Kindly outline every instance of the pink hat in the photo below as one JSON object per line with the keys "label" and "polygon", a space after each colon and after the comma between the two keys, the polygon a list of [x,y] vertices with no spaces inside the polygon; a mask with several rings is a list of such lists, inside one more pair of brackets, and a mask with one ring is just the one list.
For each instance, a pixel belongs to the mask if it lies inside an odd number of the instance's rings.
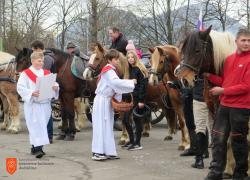
{"label": "pink hat", "polygon": [[129,40],[127,45],[126,48],[127,51],[132,50],[136,50],[136,49],[134,45],[132,40]]}

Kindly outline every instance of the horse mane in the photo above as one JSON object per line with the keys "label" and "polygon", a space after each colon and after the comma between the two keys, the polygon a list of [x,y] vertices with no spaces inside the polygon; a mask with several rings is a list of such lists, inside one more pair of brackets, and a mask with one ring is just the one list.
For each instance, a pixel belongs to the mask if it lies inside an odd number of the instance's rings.
{"label": "horse mane", "polygon": [[[173,66],[174,66],[173,71],[169,72],[165,72],[167,73],[171,76],[175,77],[174,76],[174,70],[180,62],[180,58],[179,58],[180,56],[179,55],[180,53],[178,48],[172,45],[165,45],[163,46],[156,46],[156,48],[154,48],[154,51],[152,55],[152,61],[154,61],[154,59],[160,59],[160,56],[165,55],[167,55],[168,60],[170,61]],[[154,68],[158,67],[159,63],[159,61],[155,61],[156,63],[156,67],[151,67]]]}
{"label": "horse mane", "polygon": [[119,53],[119,62],[120,62],[118,66],[118,70],[121,74],[122,72],[123,78],[124,79],[129,79],[129,69],[128,62],[125,56],[121,53]]}
{"label": "horse mane", "polygon": [[15,68],[14,66],[13,68],[13,63],[11,63],[15,60],[15,56],[12,55],[8,53],[4,52],[0,52],[0,70],[6,70],[4,71]]}
{"label": "horse mane", "polygon": [[56,55],[57,55],[61,57],[63,57],[63,59],[69,59],[67,58],[71,55],[69,54],[68,53],[58,49],[54,48],[48,48],[46,49],[51,51]]}
{"label": "horse mane", "polygon": [[233,53],[236,49],[235,39],[231,33],[227,32],[219,32],[212,30],[211,30],[210,34],[209,34],[212,40],[213,45],[214,59],[214,65],[216,73],[216,74],[220,74],[223,67],[224,62],[227,56]]}

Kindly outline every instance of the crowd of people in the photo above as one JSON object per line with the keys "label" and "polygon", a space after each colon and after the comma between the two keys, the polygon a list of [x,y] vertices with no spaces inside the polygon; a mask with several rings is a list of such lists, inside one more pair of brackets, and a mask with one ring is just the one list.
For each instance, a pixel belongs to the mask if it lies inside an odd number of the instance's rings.
{"label": "crowd of people", "polygon": [[[248,148],[247,139],[250,110],[250,31],[246,30],[239,30],[235,40],[237,47],[236,51],[225,60],[222,76],[218,76],[208,73],[199,76],[193,89],[183,88],[178,80],[173,82],[168,82],[168,87],[176,89],[181,92],[183,101],[183,107],[186,125],[188,129],[190,140],[190,148],[181,153],[180,156],[195,156],[195,160],[191,167],[199,169],[204,169],[204,164],[203,159],[209,157],[209,153],[208,149],[210,141],[212,148],[212,160],[210,166],[210,171],[205,180],[222,180],[226,162],[227,141],[229,136],[231,137],[233,152],[236,163],[232,177],[235,180],[242,180],[247,177],[248,163]],[[140,60],[142,56],[142,52],[134,46],[133,41],[129,40],[115,27],[108,30],[112,41],[110,48],[105,55],[108,63],[101,71],[95,93],[96,93],[93,106],[92,119],[93,134],[92,143],[92,160],[101,161],[108,159],[119,159],[116,149],[113,131],[114,117],[114,111],[111,105],[111,99],[114,95],[117,99],[125,101],[130,97],[127,93],[132,93],[134,101],[134,108],[137,108],[139,113],[144,113],[145,109],[145,96],[147,88],[148,76],[148,71],[144,65]],[[51,112],[50,99],[40,102],[35,99],[40,95],[35,86],[35,81],[36,77],[44,76],[53,70],[53,59],[50,55],[51,52],[44,50],[44,46],[42,42],[38,41],[34,41],[31,45],[33,52],[31,56],[31,67],[22,72],[17,84],[17,90],[24,101],[24,111],[27,126],[29,131],[30,143],[32,147],[30,152],[40,158],[45,154],[42,149],[43,145],[53,142],[53,126]],[[132,110],[128,112],[125,112],[122,120],[129,136],[129,142],[121,147],[129,150],[139,150],[143,149],[141,142],[142,124],[142,118],[134,115]],[[216,86],[210,90],[211,95],[220,96],[220,105],[217,111],[213,126],[211,124],[209,111],[204,99],[203,91],[204,87],[204,78],[208,78]],[[119,52],[126,56],[129,66],[129,80],[120,79],[116,73],[116,69],[118,65]],[[67,53],[73,54],[77,45],[71,42],[67,46]],[[135,125],[135,133],[133,130],[130,119],[132,114]],[[57,95],[59,91],[57,82],[53,88]],[[34,116],[36,111],[43,112],[42,116]]]}

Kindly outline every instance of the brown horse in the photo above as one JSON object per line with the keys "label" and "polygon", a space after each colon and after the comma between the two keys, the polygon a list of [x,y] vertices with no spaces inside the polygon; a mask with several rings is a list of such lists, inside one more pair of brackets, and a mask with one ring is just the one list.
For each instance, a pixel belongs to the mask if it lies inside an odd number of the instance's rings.
{"label": "brown horse", "polygon": [[[48,49],[53,52],[54,65],[55,73],[57,73],[57,82],[59,83],[60,89],[59,96],[61,105],[62,127],[62,131],[57,139],[74,140],[76,129],[74,118],[75,117],[74,104],[74,99],[83,95],[82,90],[87,88],[87,82],[76,77],[72,74],[71,70],[71,66],[73,57],[66,53],[60,50],[51,48],[52,49]],[[16,70],[19,72],[27,68],[31,65],[30,60],[30,56],[32,52],[32,49],[23,48],[23,50],[18,53],[16,57],[16,64],[17,62]]]}
{"label": "brown horse", "polygon": [[[177,65],[179,64],[180,60],[178,49],[176,47],[168,45],[164,45],[166,46],[158,46],[154,48],[150,48],[149,50],[150,50],[152,54],[151,59],[151,68],[149,80],[149,84],[153,85],[157,85],[159,81],[157,76],[161,76],[162,78],[161,84],[163,84],[164,88],[165,88],[168,95],[171,103],[171,107],[175,110],[181,130],[182,136],[182,143],[186,148],[189,144],[189,139],[184,119],[183,109],[180,92],[175,89],[171,88],[169,88],[166,83],[168,80],[172,81],[177,79],[174,74],[174,71]],[[169,128],[172,132],[169,133],[173,133],[173,128]],[[172,123],[168,120],[170,125],[171,124]],[[177,124],[175,123],[171,122],[173,123],[172,124]]]}
{"label": "brown horse", "polygon": [[7,53],[1,52],[0,53],[0,98],[2,102],[3,106],[4,120],[1,126],[1,130],[6,130],[12,133],[17,133],[21,130],[21,126],[19,114],[19,106],[18,97],[16,89],[16,83],[15,78],[16,80],[15,72],[15,68],[14,59],[15,57]]}
{"label": "brown horse", "polygon": [[[146,97],[146,104],[148,104],[153,108],[162,109],[163,112],[165,116],[168,120],[169,121],[169,125],[173,128],[169,131],[169,135],[165,137],[165,141],[166,140],[170,139],[172,134],[175,133],[175,127],[176,123],[175,118],[175,112],[172,108],[166,107],[166,100],[169,105],[169,102],[168,97],[165,101],[165,96],[168,92],[163,83],[161,83],[156,86],[153,86],[149,85],[147,90]],[[96,76],[100,71],[103,66],[107,64],[107,62],[104,58],[105,51],[102,46],[98,43],[93,46],[93,52],[94,52],[90,58],[89,63],[89,67],[86,68],[82,76],[86,79],[92,79],[96,73]],[[124,78],[128,78],[128,62],[125,57],[121,54],[119,55],[121,55],[119,60],[120,60],[119,66],[117,70],[120,77]],[[123,132],[120,140],[120,144],[122,144],[129,140],[128,139],[128,138],[125,132],[126,132],[124,128],[123,127]],[[182,141],[179,147],[179,149],[183,149],[187,146],[188,142],[188,138],[184,137],[186,138],[182,138]],[[146,126],[147,130],[148,131],[150,126]],[[164,102],[162,98],[164,98]]]}

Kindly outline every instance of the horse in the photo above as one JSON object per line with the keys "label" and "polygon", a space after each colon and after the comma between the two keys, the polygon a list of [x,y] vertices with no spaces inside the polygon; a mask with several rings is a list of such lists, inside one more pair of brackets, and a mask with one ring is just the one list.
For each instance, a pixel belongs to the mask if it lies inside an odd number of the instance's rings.
{"label": "horse", "polygon": [[[218,75],[221,75],[224,62],[227,56],[231,54],[236,50],[236,46],[234,37],[228,32],[219,32],[211,30],[213,26],[211,26],[203,32],[194,32],[187,36],[183,44],[182,50],[183,60],[180,65],[180,67],[176,73],[176,76],[181,80],[182,86],[187,87],[193,87],[195,82],[196,78],[200,76],[205,72],[207,72]],[[234,167],[234,160],[230,143],[230,139],[229,139],[227,155],[227,165],[225,171],[228,174],[232,174],[232,170]],[[215,100],[209,96],[208,80],[205,78],[204,96],[209,108],[213,115],[215,114],[215,108],[210,106],[212,106],[211,102]],[[248,139],[250,139],[250,136],[248,132]],[[250,158],[248,162],[250,165]],[[249,168],[248,173],[250,172]],[[249,125],[250,128],[250,122]]]}
{"label": "horse", "polygon": [[15,65],[14,61],[15,57],[12,55],[4,52],[0,52],[0,98],[2,102],[3,108],[4,120],[1,126],[2,131],[7,129],[8,132],[16,134],[17,133],[21,130],[21,126],[19,112],[19,106],[18,95],[16,89],[16,82]]}
{"label": "horse", "polygon": [[[182,137],[182,144],[189,145],[189,137],[187,131],[187,130],[184,119],[183,107],[180,92],[175,89],[167,87],[167,81],[172,81],[177,79],[174,74],[174,71],[180,61],[179,51],[178,51],[177,47],[169,45],[164,45],[166,46],[157,46],[154,48],[149,48],[149,50],[152,54],[151,59],[151,67],[149,79],[149,84],[154,85],[160,84],[159,83],[158,75],[159,77],[160,75],[162,79],[160,83],[163,84],[169,97],[171,104],[172,107],[176,113],[178,120],[181,131]],[[171,125],[170,120],[168,120],[169,124]],[[171,122],[173,123],[171,124],[177,124],[175,123]]]}
{"label": "horse", "polygon": [[183,56],[183,59],[181,63],[178,71],[176,74],[182,83],[183,87],[193,87],[195,82],[196,78],[204,72],[207,72],[219,75],[221,74],[221,70],[225,61],[226,57],[234,52],[236,48],[234,37],[228,32],[219,32],[211,30],[212,26],[210,26],[207,30],[198,32],[194,32],[189,35],[184,41],[181,52]]}
{"label": "horse", "polygon": [[[166,101],[161,100],[163,96],[168,93],[164,85],[161,83],[160,85],[154,86],[148,85],[146,96],[145,103],[150,105],[151,108],[161,108],[166,118],[169,119],[169,125],[172,127],[168,136],[165,137],[164,140],[168,140],[171,139],[171,134],[175,133],[175,124],[176,126],[175,119],[175,111],[171,108],[167,108],[165,103],[163,103],[169,100],[167,98]],[[90,58],[88,67],[84,70],[83,77],[88,80],[93,78],[93,77],[99,73],[103,66],[107,64],[107,61],[104,57],[105,51],[102,46],[98,43],[96,43],[93,47],[93,53]],[[128,62],[124,56],[120,53],[119,63],[119,67],[117,68],[118,74],[121,77],[127,79],[128,77],[129,70],[128,66]],[[128,142],[128,137],[127,137],[125,128],[123,126],[123,130],[122,135],[120,139],[119,144],[123,144],[127,142]],[[187,147],[188,141],[186,137],[185,137],[179,146],[179,149],[184,149]],[[146,122],[146,126],[144,126],[144,133],[143,131],[144,136],[149,136],[149,132],[150,126]]]}
{"label": "horse", "polygon": [[[54,64],[53,64],[55,72],[53,73],[57,73],[57,81],[59,84],[60,89],[59,93],[59,97],[61,105],[62,127],[62,131],[57,138],[59,140],[74,140],[76,131],[76,128],[74,119],[75,115],[74,106],[74,98],[80,97],[84,94],[82,90],[88,88],[88,83],[84,80],[78,78],[72,74],[71,69],[71,65],[73,61],[73,56],[69,55],[69,54],[57,49],[49,48],[49,49],[53,54]],[[16,68],[17,72],[21,72],[23,70],[27,68],[31,65],[30,57],[32,50],[27,48],[23,48],[23,50],[19,51],[16,57]]]}

